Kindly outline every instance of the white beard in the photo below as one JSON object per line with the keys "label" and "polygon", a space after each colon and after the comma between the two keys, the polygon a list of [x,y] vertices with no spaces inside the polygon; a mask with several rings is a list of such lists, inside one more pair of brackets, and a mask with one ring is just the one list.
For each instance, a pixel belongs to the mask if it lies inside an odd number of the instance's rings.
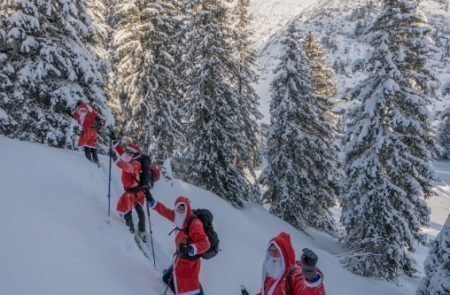
{"label": "white beard", "polygon": [[283,264],[282,257],[274,257],[268,256],[265,261],[264,264],[264,269],[267,274],[267,275],[276,280],[279,280],[282,276],[284,272],[284,268]]}
{"label": "white beard", "polygon": [[177,228],[179,229],[183,229],[184,222],[186,217],[186,213],[182,214],[175,212],[175,218],[174,222]]}

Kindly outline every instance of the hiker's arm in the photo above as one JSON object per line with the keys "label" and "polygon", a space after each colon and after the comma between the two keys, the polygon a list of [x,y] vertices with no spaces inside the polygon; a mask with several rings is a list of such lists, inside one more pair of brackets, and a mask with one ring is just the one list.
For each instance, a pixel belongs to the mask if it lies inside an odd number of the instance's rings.
{"label": "hiker's arm", "polygon": [[127,162],[124,161],[119,157],[116,164],[120,168],[124,171],[128,173],[136,175],[136,176],[134,177],[139,178],[140,166],[141,166],[137,161]]}
{"label": "hiker's arm", "polygon": [[204,230],[202,222],[198,219],[194,219],[191,224],[189,228],[189,237],[191,238],[192,242],[189,246],[193,248],[193,251],[190,251],[189,254],[191,256],[198,255],[203,253],[207,251],[210,247],[210,242]]}
{"label": "hiker's arm", "polygon": [[294,273],[292,279],[288,281],[290,281],[290,290],[294,291],[293,295],[326,295],[325,289],[323,283],[323,277],[322,273],[318,270],[317,272],[317,276],[313,281],[308,281],[303,275],[300,269]]}
{"label": "hiker's arm", "polygon": [[174,210],[168,208],[163,204],[153,199],[154,200],[150,203],[151,208],[158,212],[161,215],[169,220],[169,221],[174,222]]}
{"label": "hiker's arm", "polygon": [[124,171],[131,174],[138,174],[141,168],[139,163],[136,161],[129,162],[122,159],[122,157],[124,154],[124,148],[119,144],[121,143],[117,143],[115,144],[114,144],[113,148],[115,152],[118,156],[116,162],[115,160],[116,165]]}

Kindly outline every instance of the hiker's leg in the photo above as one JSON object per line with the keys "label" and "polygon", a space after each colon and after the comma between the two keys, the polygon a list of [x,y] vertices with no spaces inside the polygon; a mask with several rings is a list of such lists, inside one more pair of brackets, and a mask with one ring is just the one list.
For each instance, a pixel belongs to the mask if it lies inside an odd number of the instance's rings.
{"label": "hiker's leg", "polygon": [[139,232],[144,232],[145,230],[145,214],[141,204],[138,201],[135,207],[138,217],[139,221],[138,222],[138,228]]}
{"label": "hiker's leg", "polygon": [[132,218],[132,211],[130,210],[129,212],[124,215],[124,218],[127,226],[128,226],[131,233],[134,233],[135,229],[134,231],[134,226]]}
{"label": "hiker's leg", "polygon": [[98,156],[96,148],[90,148],[90,150],[92,157],[92,161],[97,164],[99,164]]}
{"label": "hiker's leg", "polygon": [[88,147],[84,147],[84,151],[86,158],[90,161],[92,161],[92,157],[90,148]]}

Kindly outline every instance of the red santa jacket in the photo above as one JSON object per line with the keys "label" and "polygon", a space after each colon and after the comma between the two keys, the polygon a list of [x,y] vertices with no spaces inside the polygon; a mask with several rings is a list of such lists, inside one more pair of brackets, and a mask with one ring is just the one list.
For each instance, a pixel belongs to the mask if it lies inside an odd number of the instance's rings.
{"label": "red santa jacket", "polygon": [[[176,250],[180,244],[188,242],[194,249],[192,256],[204,253],[209,249],[210,243],[204,230],[202,222],[197,218],[192,221],[187,232],[185,230],[189,219],[193,213],[190,206],[190,202],[188,198],[181,196],[175,200],[174,209],[180,204],[184,204],[186,209],[183,224],[183,229],[177,231],[175,239]],[[173,277],[176,293],[178,295],[189,295],[198,294],[200,291],[199,272],[200,273],[201,262],[199,258],[195,259],[189,259],[182,257],[175,259]],[[161,202],[155,202],[152,208],[160,214],[172,222],[175,222],[175,211],[166,207]]]}
{"label": "red santa jacket", "polygon": [[126,213],[130,211],[135,207],[138,201],[142,206],[145,204],[145,196],[142,191],[138,192],[130,192],[132,188],[136,188],[139,184],[139,180],[141,169],[141,164],[138,160],[139,156],[134,158],[128,158],[128,155],[124,153],[124,148],[120,145],[115,145],[114,148],[116,152],[119,156],[116,162],[117,166],[122,170],[121,180],[125,191],[123,195],[121,196],[117,205],[117,209],[118,211]]}
{"label": "red santa jacket", "polygon": [[319,280],[313,283],[308,282],[304,277],[301,270],[301,264],[295,262],[295,252],[292,246],[289,234],[282,232],[276,237],[272,239],[269,245],[274,244],[277,246],[281,253],[284,261],[284,274],[278,281],[266,275],[265,271],[263,269],[263,275],[262,279],[263,285],[260,295],[326,295],[325,289],[323,283],[323,276],[319,269],[318,272],[320,276]]}
{"label": "red santa jacket", "polygon": [[95,148],[97,144],[98,135],[98,131],[95,127],[96,122],[96,118],[100,115],[99,112],[94,109],[89,105],[85,103],[81,103],[73,114],[74,119],[78,121],[82,126],[82,131],[78,142],[78,146],[83,147],[90,147]]}
{"label": "red santa jacket", "polygon": [[116,162],[117,166],[122,169],[122,174],[121,178],[124,189],[127,190],[139,186],[139,181],[141,169],[141,164],[138,159],[139,159],[140,155],[134,158],[129,158],[124,149],[120,144],[115,144],[114,149],[119,156]]}

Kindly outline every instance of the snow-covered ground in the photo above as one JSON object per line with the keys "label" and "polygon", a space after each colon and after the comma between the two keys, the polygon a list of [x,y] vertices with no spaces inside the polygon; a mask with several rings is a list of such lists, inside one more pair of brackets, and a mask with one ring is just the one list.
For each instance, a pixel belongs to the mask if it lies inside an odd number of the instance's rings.
{"label": "snow-covered ground", "polygon": [[[87,162],[82,153],[52,148],[42,145],[8,139],[0,136],[0,183],[2,202],[0,209],[0,293],[20,295],[87,294],[105,295],[124,294],[163,294],[164,286],[160,281],[161,271],[170,261],[171,254],[174,250],[173,236],[167,236],[173,225],[152,211],[155,245],[159,267],[157,271],[142,255],[120,217],[114,209],[121,189],[118,169],[113,169],[112,194],[112,215],[109,225],[107,221],[107,158],[101,157],[103,165],[100,169]],[[418,279],[401,279],[398,285],[354,275],[343,269],[339,263],[339,256],[344,251],[331,236],[308,229],[308,236],[297,231],[287,224],[270,215],[258,205],[249,204],[242,210],[235,209],[213,194],[179,180],[168,181],[163,179],[153,189],[154,197],[166,204],[171,204],[177,196],[182,194],[190,198],[194,208],[209,208],[214,214],[216,227],[220,237],[222,252],[214,259],[203,262],[201,278],[206,294],[219,295],[239,294],[239,286],[244,283],[254,295],[260,283],[260,268],[268,240],[281,231],[290,232],[297,254],[305,247],[310,247],[319,254],[319,265],[325,273],[326,288],[329,295],[412,295],[418,283]],[[434,238],[450,211],[450,163],[436,163],[436,170],[444,181],[436,187],[440,195],[429,201],[432,210],[432,221],[427,233]],[[421,263],[427,251],[421,246],[416,257]]]}

